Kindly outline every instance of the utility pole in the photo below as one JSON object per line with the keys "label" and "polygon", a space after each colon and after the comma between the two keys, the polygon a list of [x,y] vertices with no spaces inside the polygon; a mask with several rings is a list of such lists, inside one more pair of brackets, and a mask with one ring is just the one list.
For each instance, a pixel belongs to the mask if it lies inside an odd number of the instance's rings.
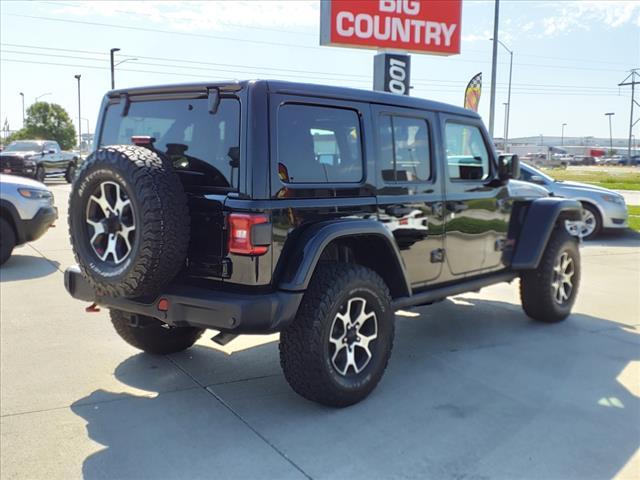
{"label": "utility pole", "polygon": [[78,98],[78,137],[79,145],[78,143],[79,150],[79,154],[80,156],[82,152],[82,148],[81,125],[81,105],[80,98],[81,100],[80,89],[80,82],[81,76],[82,75],[78,74],[74,76],[77,80]]}
{"label": "utility pole", "polygon": [[24,94],[25,93],[21,92],[19,94],[22,98],[22,128],[26,127],[25,126],[25,107],[24,98]]}
{"label": "utility pole", "polygon": [[498,37],[499,15],[499,0],[495,0],[494,17],[493,51],[492,54],[492,74],[491,78],[490,101],[489,131],[492,142],[493,140],[494,127],[495,105],[496,84],[497,68],[497,59]]}
{"label": "utility pole", "polygon": [[115,67],[114,62],[114,53],[121,50],[119,49],[121,48],[111,48],[110,51],[110,59],[111,79],[111,90],[115,89],[115,84],[114,71]]}
{"label": "utility pole", "polygon": [[640,75],[638,72],[639,69],[632,69],[631,72],[618,86],[624,86],[631,85],[631,98],[630,113],[629,130],[628,151],[628,155],[629,159],[631,156],[632,138],[634,125],[640,120],[640,117],[634,121],[634,103],[640,107],[640,103],[635,100],[635,85],[640,83]]}
{"label": "utility pole", "polygon": [[608,112],[610,113],[605,113],[605,116],[608,116],[609,120],[610,140],[610,148],[609,155],[611,155],[613,154],[612,135],[612,128],[611,117],[616,114],[613,112]]}
{"label": "utility pole", "polygon": [[563,123],[562,126],[561,142],[561,146],[564,146],[564,128],[567,124],[568,123]]}

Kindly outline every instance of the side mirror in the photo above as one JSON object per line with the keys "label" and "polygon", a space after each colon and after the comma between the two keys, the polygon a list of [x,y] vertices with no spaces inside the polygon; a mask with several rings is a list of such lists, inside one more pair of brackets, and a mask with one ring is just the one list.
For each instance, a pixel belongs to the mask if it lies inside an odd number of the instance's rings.
{"label": "side mirror", "polygon": [[544,178],[538,175],[533,175],[530,177],[530,181],[533,183],[544,185],[545,183],[545,182]]}
{"label": "side mirror", "polygon": [[505,181],[509,179],[518,179],[520,175],[520,168],[519,159],[518,155],[514,154],[503,154],[498,157],[498,176],[500,180]]}

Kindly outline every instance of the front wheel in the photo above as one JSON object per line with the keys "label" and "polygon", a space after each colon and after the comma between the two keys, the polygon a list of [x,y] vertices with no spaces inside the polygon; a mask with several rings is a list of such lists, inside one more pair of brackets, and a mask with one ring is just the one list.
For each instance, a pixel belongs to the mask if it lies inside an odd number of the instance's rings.
{"label": "front wheel", "polygon": [[155,319],[143,316],[137,324],[133,324],[124,312],[118,310],[110,309],[110,315],[112,323],[118,335],[129,344],[148,353],[157,354],[169,354],[179,352],[191,347],[201,336],[205,330],[193,327],[170,327]]}
{"label": "front wheel", "polygon": [[554,323],[564,320],[570,313],[577,295],[580,279],[580,257],[576,238],[559,228],[553,232],[537,270],[522,273],[520,281],[520,292],[523,309],[528,316],[537,321],[548,323]]}
{"label": "front wheel", "polygon": [[16,239],[14,231],[12,227],[6,219],[0,217],[0,265],[4,264],[10,257],[14,248],[16,244]]}
{"label": "front wheel", "polygon": [[587,204],[583,204],[581,236],[585,240],[590,240],[596,237],[602,229],[602,219],[600,213],[594,206]]}
{"label": "front wheel", "polygon": [[293,323],[281,333],[280,344],[281,365],[286,379],[295,392],[308,399],[329,406],[344,407],[361,401],[374,389],[382,376],[391,353],[394,334],[394,314],[388,289],[381,277],[374,271],[359,265],[330,263],[319,266],[314,275]]}

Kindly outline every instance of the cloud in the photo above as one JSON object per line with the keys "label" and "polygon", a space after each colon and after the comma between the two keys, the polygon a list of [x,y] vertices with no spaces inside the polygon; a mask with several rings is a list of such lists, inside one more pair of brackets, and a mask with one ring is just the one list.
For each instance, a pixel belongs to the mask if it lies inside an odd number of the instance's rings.
{"label": "cloud", "polygon": [[78,17],[99,16],[105,18],[125,15],[163,25],[171,30],[182,31],[196,31],[201,32],[226,30],[230,27],[240,26],[245,27],[297,27],[303,29],[317,26],[319,21],[319,6],[317,1],[281,1],[251,0],[249,1],[152,1],[140,2],[118,1],[83,1],[63,4],[55,13]]}
{"label": "cloud", "polygon": [[576,30],[590,31],[593,26],[612,28],[617,28],[632,22],[640,26],[640,3],[635,1],[579,1],[577,2],[563,2],[559,4],[553,3],[556,12],[552,15],[542,19],[541,36],[552,37],[569,33]]}

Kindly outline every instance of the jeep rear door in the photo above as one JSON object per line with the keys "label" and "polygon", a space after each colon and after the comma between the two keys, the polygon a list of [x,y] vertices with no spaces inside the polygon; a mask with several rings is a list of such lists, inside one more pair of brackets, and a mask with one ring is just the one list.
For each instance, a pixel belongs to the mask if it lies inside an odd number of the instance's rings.
{"label": "jeep rear door", "polygon": [[506,238],[509,215],[508,189],[504,184],[494,181],[497,169],[489,137],[480,119],[468,117],[440,114],[440,122],[443,139],[442,157],[445,168],[445,195],[446,201],[444,210],[446,235],[445,244],[447,274],[443,280],[451,279],[458,275],[474,274],[501,268],[502,248]]}
{"label": "jeep rear door", "polygon": [[439,278],[442,265],[443,234],[442,219],[442,173],[434,160],[436,152],[434,130],[436,116],[430,112],[375,104],[372,108],[374,121],[374,134],[376,146],[376,171],[378,219],[392,232],[402,256],[412,288],[418,288]]}

